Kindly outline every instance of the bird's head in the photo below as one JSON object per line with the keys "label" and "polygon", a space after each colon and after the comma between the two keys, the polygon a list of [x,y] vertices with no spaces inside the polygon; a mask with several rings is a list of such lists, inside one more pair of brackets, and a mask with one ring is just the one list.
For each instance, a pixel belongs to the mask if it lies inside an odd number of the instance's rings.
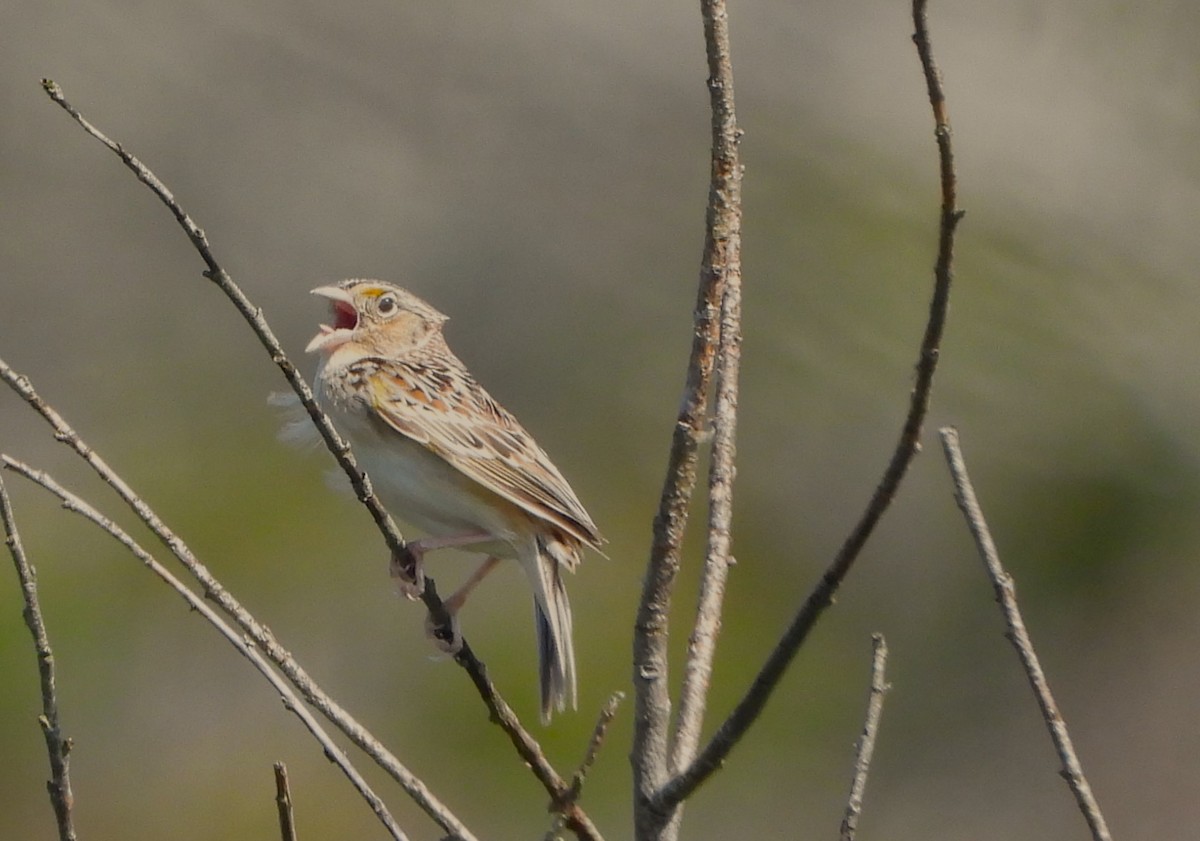
{"label": "bird's head", "polygon": [[377,280],[349,279],[332,286],[318,287],[311,292],[330,301],[331,323],[321,325],[318,333],[306,347],[306,352],[319,352],[329,357],[341,347],[354,344],[371,354],[394,356],[421,344],[431,336],[439,333],[446,316],[413,294],[397,286]]}

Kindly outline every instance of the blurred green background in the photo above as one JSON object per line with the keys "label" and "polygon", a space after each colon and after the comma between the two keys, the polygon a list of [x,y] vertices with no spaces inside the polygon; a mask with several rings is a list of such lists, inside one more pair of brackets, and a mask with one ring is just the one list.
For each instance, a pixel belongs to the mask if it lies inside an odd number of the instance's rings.
{"label": "blurred green background", "polygon": [[[86,136],[40,91],[39,77],[53,77],[84,112],[168,182],[297,359],[325,311],[306,291],[347,275],[398,280],[452,315],[448,338],[483,383],[539,437],[609,537],[609,561],[592,555],[571,584],[581,673],[581,710],[538,732],[559,768],[573,767],[604,697],[629,685],[630,630],[688,347],[708,173],[708,114],[701,26],[696,3],[596,3],[60,2],[13,2],[0,9],[0,354],[33,381],[324,683],[486,839],[541,838],[546,802],[453,664],[432,661],[419,610],[391,594],[381,541],[354,500],[327,487],[328,455],[284,448],[265,396],[283,383],[166,212],[112,155]],[[1200,822],[1198,730],[1200,378],[1197,374],[1200,246],[1200,5],[1176,0],[1133,7],[1110,0],[1022,0],[1009,4],[932,3],[932,30],[953,117],[963,208],[952,308],[925,446],[897,502],[756,728],[687,809],[686,838],[830,837],[837,831],[865,700],[871,631],[887,634],[892,684],[861,831],[886,838],[1086,839],[952,496],[934,429],[953,422],[1078,750],[1115,833],[1126,840],[1174,837]],[[746,2],[730,7],[745,165],[745,338],[734,573],[716,675],[713,716],[727,712],[863,507],[899,431],[931,284],[937,217],[936,150],[906,2]],[[302,838],[384,838],[382,830],[256,674],[112,541],[7,475],[56,650],[82,838],[276,838],[271,762],[288,762]],[[51,838],[35,666],[7,558],[0,582],[0,838]],[[466,614],[466,629],[519,713],[535,721],[535,670],[527,591],[515,566],[491,579]],[[133,527],[118,503],[11,393],[0,393],[0,449],[44,467]],[[583,801],[609,839],[630,834],[627,703]],[[415,839],[438,835],[379,774],[369,774]],[[695,577],[680,584],[675,642],[682,649]],[[430,562],[444,588],[470,567],[453,554]]]}

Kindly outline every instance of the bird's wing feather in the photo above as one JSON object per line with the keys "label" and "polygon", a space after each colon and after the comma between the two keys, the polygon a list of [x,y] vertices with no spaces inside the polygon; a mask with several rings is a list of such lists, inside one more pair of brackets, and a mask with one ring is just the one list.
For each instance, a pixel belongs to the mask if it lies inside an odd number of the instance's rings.
{"label": "bird's wing feather", "polygon": [[366,361],[376,369],[367,379],[371,406],[389,427],[431,450],[469,478],[535,516],[550,521],[587,544],[598,546],[602,541],[596,527],[563,476],[522,426],[480,386],[456,358],[450,366],[442,358],[436,367],[412,360],[374,358]]}

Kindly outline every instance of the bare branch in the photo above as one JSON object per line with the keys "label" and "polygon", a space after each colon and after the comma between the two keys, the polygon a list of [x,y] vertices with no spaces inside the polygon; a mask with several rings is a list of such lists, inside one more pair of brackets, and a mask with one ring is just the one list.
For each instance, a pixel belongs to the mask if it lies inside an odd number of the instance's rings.
{"label": "bare branch", "polygon": [[625,697],[625,693],[619,691],[612,694],[602,708],[590,739],[583,759],[578,769],[574,774],[571,788],[573,798],[577,798],[582,787],[587,774],[594,763],[606,737],[608,729],[616,714],[619,706]]}
{"label": "bare branch", "polygon": [[[311,390],[297,368],[290,361],[259,308],[248,298],[216,260],[204,232],[187,214],[164,183],[147,167],[119,143],[109,138],[91,123],[67,100],[60,86],[52,80],[42,79],[42,85],[49,98],[61,107],[90,135],[116,154],[122,161],[160,200],[172,213],[207,266],[204,275],[222,290],[249,324],[304,406],[328,448],[347,475],[359,499],[368,510],[393,553],[403,554],[404,541],[391,518],[373,493],[369,480],[357,466],[349,445],[340,435],[316,402]],[[443,613],[434,615],[439,622],[449,622]]]}
{"label": "bare branch", "polygon": [[[406,841],[407,837],[400,829],[381,800],[373,791],[341,750],[308,710],[293,690],[271,667],[253,643],[228,624],[213,608],[186,586],[122,529],[81,498],[64,488],[47,474],[7,455],[0,454],[2,465],[46,489],[59,498],[66,510],[83,516],[119,542],[159,578],[179,594],[189,606],[206,620],[241,654],[254,666],[280,695],[286,708],[293,712],[319,743],[327,757],[339,767],[396,841]],[[418,802],[430,817],[445,830],[466,841],[473,838],[446,807],[429,797],[429,802]],[[406,791],[414,784],[423,789],[424,784],[411,775]]]}
{"label": "bare branch", "polygon": [[[680,564],[680,551],[696,480],[697,449],[703,436],[716,347],[722,322],[729,322],[725,341],[735,355],[739,337],[740,285],[741,165],[737,149],[740,133],[735,120],[727,18],[724,0],[703,0],[702,5],[708,61],[712,128],[712,169],[706,217],[706,232],[694,317],[694,334],[683,397],[673,436],[666,478],[654,524],[654,539],[635,626],[634,653],[635,716],[633,753],[636,822],[639,836],[658,833],[664,825],[664,815],[647,806],[668,776],[668,729],[670,713],[667,650],[670,600]],[[701,687],[706,687],[711,658],[701,653],[693,657],[688,693],[685,745],[704,714]],[[710,541],[708,589],[701,602],[719,606],[729,545],[719,537]],[[728,416],[720,430],[730,469],[715,468],[716,483],[727,502],[735,427]],[[709,639],[715,639],[715,626],[698,626],[695,638],[702,652],[709,650]],[[725,395],[736,397],[736,354],[725,378]],[[728,524],[721,512],[710,528],[728,537]],[[700,615],[709,616],[712,610],[704,606]],[[726,294],[729,282],[735,285],[734,292]]]}
{"label": "bare branch", "polygon": [[718,327],[718,316],[724,277],[704,261],[693,319],[693,341],[680,410],[674,428],[665,481],[653,527],[653,541],[635,623],[633,644],[634,732],[632,755],[637,799],[648,800],[668,776],[668,731],[671,705],[668,660],[669,611],[674,583],[680,567],[680,553],[696,479],[697,449],[706,432],[706,413]]}
{"label": "bare branch", "polygon": [[[76,108],[67,101],[60,87],[51,80],[43,80],[43,87],[52,100],[59,105],[88,133],[120,157],[125,164],[169,208],[208,267],[204,274],[226,294],[249,324],[304,406],[330,451],[346,473],[359,499],[369,511],[394,557],[405,555],[403,540],[393,521],[372,491],[369,480],[357,466],[349,446],[317,404],[309,387],[285,353],[259,308],[254,305],[217,262],[204,233],[184,211],[167,187],[138,159],[87,121]],[[538,779],[556,801],[567,791],[567,786],[546,760],[538,744],[500,695],[486,673],[486,667],[465,641],[454,660],[466,670],[498,725],[502,727]],[[436,626],[448,627],[451,620],[432,580],[427,578],[421,598]],[[585,838],[599,839],[587,816],[575,805],[576,819],[568,824]]]}
{"label": "bare branch", "polygon": [[1022,617],[1017,600],[1015,584],[1011,576],[1003,567],[969,477],[960,446],[957,430],[946,426],[940,432],[947,462],[954,481],[956,501],[963,513],[991,581],[1008,629],[1006,635],[1016,650],[1038,703],[1044,720],[1062,764],[1061,776],[1066,780],[1087,823],[1095,841],[1110,841],[1111,837],[1104,817],[1088,783],[1074,749],[1066,723],[1058,708]]}
{"label": "bare branch", "polygon": [[616,714],[618,708],[625,696],[623,692],[616,692],[611,695],[602,708],[580,765],[573,777],[569,791],[557,806],[558,813],[545,837],[547,841],[551,841],[559,837],[560,830],[568,824],[569,812],[563,805],[575,803],[581,795],[584,782],[587,774],[594,763],[607,734],[608,728]]}
{"label": "bare branch", "polygon": [[872,636],[873,654],[871,672],[870,691],[867,711],[862,732],[857,743],[852,784],[841,828],[841,841],[853,841],[862,809],[863,799],[886,694],[891,687],[886,681],[885,670],[888,651],[886,642],[882,634],[877,633]]}
{"label": "bare branch", "polygon": [[279,818],[281,834],[281,841],[297,841],[292,801],[286,766],[283,762],[279,761],[273,764],[276,787],[276,801]]}
{"label": "bare branch", "polygon": [[[499,694],[490,680],[486,666],[476,659],[475,667],[466,669],[489,710],[492,720],[508,735],[518,754],[541,783],[551,798],[550,809],[562,815],[562,824],[584,841],[603,841],[601,834],[584,810],[576,804],[572,786],[567,783],[549,762],[539,743],[521,725],[515,713]],[[464,642],[463,650],[455,655],[456,659],[474,656]]]}
{"label": "bare branch", "polygon": [[954,235],[963,212],[956,207],[956,178],[953,162],[950,131],[941,84],[928,44],[923,0],[914,0],[913,11],[918,49],[933,108],[940,169],[942,199],[934,289],[916,368],[916,379],[904,425],[888,465],[863,514],[781,638],[746,693],[693,762],[656,793],[652,806],[657,811],[667,810],[686,798],[724,762],[725,758],[757,718],[813,626],[828,607],[896,493],[920,447],[921,432],[928,409],[946,316],[953,273]]}
{"label": "bare branch", "polygon": [[54,658],[40,606],[35,570],[27,560],[17,527],[15,517],[3,478],[0,476],[0,515],[6,535],[5,542],[13,559],[22,592],[24,604],[23,617],[33,638],[40,677],[43,713],[38,718],[47,748],[52,778],[46,784],[57,824],[60,841],[75,841],[76,836],[73,824],[73,795],[70,782],[69,765],[70,739],[62,735],[58,707]]}
{"label": "bare branch", "polygon": [[[740,174],[731,180],[725,195],[731,216],[737,216],[725,247],[725,277],[720,320],[720,335],[715,366],[715,410],[713,424],[713,444],[708,483],[708,534],[695,623],[690,636],[672,751],[671,770],[677,773],[693,759],[699,742],[708,696],[717,639],[720,632],[726,583],[730,567],[735,563],[732,553],[733,484],[735,476],[736,434],[741,341],[740,190]],[[727,109],[729,125],[723,125],[722,138],[728,141],[734,158],[732,165],[740,170],[736,157],[737,128],[733,124],[732,82],[720,86],[723,114]],[[723,75],[729,75],[727,32],[718,39]]]}

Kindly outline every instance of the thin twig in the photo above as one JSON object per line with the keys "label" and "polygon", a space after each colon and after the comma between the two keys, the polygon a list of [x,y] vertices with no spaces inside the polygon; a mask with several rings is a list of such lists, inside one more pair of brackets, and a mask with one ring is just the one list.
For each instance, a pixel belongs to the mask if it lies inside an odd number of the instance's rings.
{"label": "thin twig", "polygon": [[918,49],[933,108],[939,159],[942,197],[934,289],[916,368],[916,377],[905,422],[888,465],[863,514],[761,668],[752,685],[694,761],[657,792],[651,805],[657,811],[668,810],[687,797],[724,762],[727,756],[756,719],[814,625],[828,607],[894,497],[910,465],[919,450],[921,433],[928,407],[944,329],[953,274],[954,235],[963,212],[956,207],[956,177],[953,162],[950,131],[940,79],[929,48],[923,0],[914,0],[913,11]]}
{"label": "thin twig", "polygon": [[870,689],[867,711],[862,732],[856,746],[853,778],[844,817],[841,826],[841,841],[854,841],[861,812],[870,765],[872,759],[886,694],[891,687],[886,681],[885,670],[888,651],[886,642],[882,634],[872,634],[873,655],[872,659]]}
{"label": "thin twig", "polygon": [[625,697],[625,693],[619,691],[612,694],[601,709],[599,716],[579,767],[573,776],[571,788],[572,799],[578,798],[586,777],[597,757],[599,751],[603,745],[608,729],[616,714],[619,706]]}
{"label": "thin twig", "polygon": [[0,515],[6,536],[5,542],[13,559],[21,587],[24,604],[23,617],[33,638],[41,683],[42,713],[38,719],[46,745],[52,777],[47,783],[47,789],[56,820],[60,841],[75,841],[76,836],[73,824],[73,798],[69,770],[69,755],[72,740],[62,735],[58,706],[54,657],[40,606],[35,570],[26,557],[5,483],[0,476]]}
{"label": "thin twig", "polygon": [[[154,574],[182,597],[189,606],[207,621],[241,654],[254,666],[280,695],[285,707],[296,715],[321,746],[327,758],[334,762],[364,799],[391,835],[398,841],[407,839],[381,800],[288,684],[270,665],[253,643],[228,624],[204,599],[194,593],[121,528],[81,498],[64,488],[49,475],[5,454],[0,454],[2,465],[46,489],[60,499],[65,509],[80,515],[100,528],[119,542]],[[427,814],[446,831],[453,833],[455,838],[474,839],[445,807],[433,801],[433,809],[420,802]]]}
{"label": "thin twig", "polygon": [[[635,690],[634,740],[632,754],[635,795],[635,821],[639,838],[661,833],[665,816],[648,806],[671,772],[669,739],[670,703],[667,649],[671,595],[680,565],[680,552],[695,484],[698,446],[705,434],[708,397],[722,317],[734,319],[728,336],[731,347],[736,345],[739,291],[726,298],[726,286],[740,278],[741,168],[736,145],[740,136],[734,113],[727,16],[723,0],[705,0],[702,4],[708,62],[712,128],[712,169],[706,216],[705,238],[693,322],[694,333],[682,401],[673,434],[666,477],[653,527],[653,541],[634,630],[633,679]],[[708,681],[703,659],[694,660],[689,692],[689,710],[699,708],[699,715],[687,714],[687,727],[702,718],[703,708],[694,690]],[[710,543],[710,557],[728,559],[728,548]],[[721,433],[732,457],[733,426],[727,423]],[[726,385],[736,383],[736,360]],[[699,628],[700,638],[709,632]]]}
{"label": "thin twig", "polygon": [[599,716],[579,767],[573,776],[569,791],[557,807],[558,811],[549,831],[545,834],[545,841],[552,841],[558,838],[561,830],[568,824],[568,811],[562,807],[567,803],[574,803],[580,797],[587,774],[594,763],[606,737],[608,728],[615,716],[620,703],[624,700],[625,694],[619,691],[612,694],[601,709]]}
{"label": "thin twig", "polygon": [[275,762],[273,767],[276,786],[276,798],[281,834],[281,841],[297,841],[292,800],[286,766],[283,761]]}
{"label": "thin twig", "polygon": [[[52,100],[59,105],[88,133],[120,157],[125,164],[170,210],[207,266],[204,274],[226,294],[249,324],[304,406],[330,451],[349,478],[358,498],[369,511],[394,557],[404,554],[403,540],[393,521],[372,491],[369,480],[357,466],[349,446],[317,404],[309,387],[285,353],[259,308],[255,306],[217,262],[204,233],[183,209],[166,186],[138,159],[87,121],[76,108],[67,101],[60,87],[51,80],[43,80],[43,87]],[[466,670],[496,722],[516,745],[523,759],[542,754],[540,746],[500,695],[486,673],[486,666],[465,642],[454,660]],[[449,626],[450,618],[432,580],[427,578],[421,598],[436,626]],[[543,762],[529,762],[530,768],[553,798],[558,798],[566,788],[561,778],[542,757]],[[577,817],[568,824],[583,838],[597,841],[600,837],[582,810],[576,805]],[[507,714],[497,715],[497,710],[507,710]]]}
{"label": "thin twig", "polygon": [[1067,782],[1086,821],[1095,841],[1110,841],[1111,837],[1104,817],[1088,783],[1074,749],[1066,723],[1058,708],[1023,620],[1017,600],[1015,584],[1011,575],[1003,567],[968,474],[956,429],[945,426],[940,433],[948,465],[954,481],[956,501],[963,513],[991,581],[1007,625],[1006,635],[1016,650],[1042,713],[1043,718],[1062,764],[1061,775]]}

